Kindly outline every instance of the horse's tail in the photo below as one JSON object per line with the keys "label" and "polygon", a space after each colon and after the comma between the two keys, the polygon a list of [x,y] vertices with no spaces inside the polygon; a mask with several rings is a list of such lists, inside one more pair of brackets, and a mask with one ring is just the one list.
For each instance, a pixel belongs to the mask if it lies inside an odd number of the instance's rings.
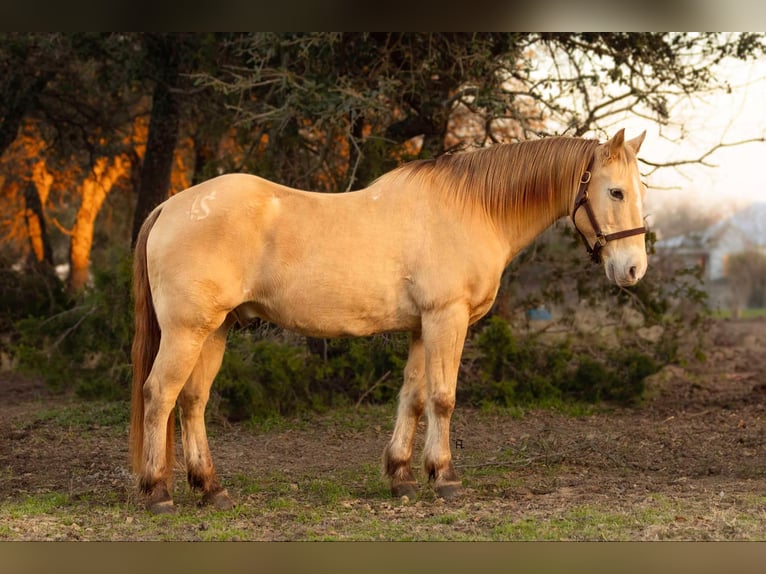
{"label": "horse's tail", "polygon": [[[144,403],[143,386],[148,378],[160,345],[160,328],[157,319],[148,281],[146,248],[148,236],[162,209],[157,207],[145,220],[138,234],[135,247],[133,267],[134,316],[135,330],[131,353],[133,367],[129,450],[134,472],[138,473],[141,469],[144,429]],[[166,450],[166,469],[171,470],[173,466],[174,411],[171,412],[168,422]]]}

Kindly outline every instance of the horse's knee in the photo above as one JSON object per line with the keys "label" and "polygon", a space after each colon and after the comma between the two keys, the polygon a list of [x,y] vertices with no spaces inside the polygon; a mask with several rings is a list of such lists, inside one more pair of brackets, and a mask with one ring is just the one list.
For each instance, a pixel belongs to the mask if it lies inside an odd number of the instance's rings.
{"label": "horse's knee", "polygon": [[435,415],[439,417],[450,417],[454,410],[456,402],[454,393],[436,392],[431,395],[428,400],[430,408]]}
{"label": "horse's knee", "polygon": [[422,415],[425,409],[425,398],[422,393],[410,393],[404,394],[400,397],[400,403],[406,408],[401,412],[417,420]]}

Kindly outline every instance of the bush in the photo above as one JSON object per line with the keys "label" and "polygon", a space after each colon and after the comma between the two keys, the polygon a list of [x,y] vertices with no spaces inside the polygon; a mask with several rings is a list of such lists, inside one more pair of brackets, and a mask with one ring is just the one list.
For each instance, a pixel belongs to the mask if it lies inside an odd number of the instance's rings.
{"label": "bush", "polygon": [[218,406],[220,413],[231,421],[296,414],[308,410],[320,410],[360,402],[377,403],[390,401],[398,392],[406,359],[406,337],[398,335],[321,341],[322,352],[311,352],[302,340],[288,336],[262,335],[245,329],[232,331],[229,336],[226,353],[221,370],[212,390],[220,399]]}
{"label": "bush", "polygon": [[55,314],[65,309],[68,302],[62,283],[51,270],[43,266],[27,268],[20,271],[13,270],[10,259],[0,258],[0,333],[6,333],[12,331],[16,321],[29,317],[38,317]]}
{"label": "bush", "polygon": [[473,405],[499,404],[503,406],[548,404],[568,400],[596,403],[602,401],[630,404],[639,400],[644,390],[644,379],[658,370],[657,362],[651,356],[636,350],[610,350],[591,346],[575,350],[569,341],[551,345],[543,343],[537,335],[532,334],[520,339],[515,338],[507,321],[496,316],[488,319],[475,338],[475,354],[479,372],[464,382],[463,399]]}
{"label": "bush", "polygon": [[487,320],[484,327],[475,337],[475,347],[478,354],[478,373],[465,372],[465,376],[459,387],[460,394],[471,404],[484,405],[491,403],[507,406],[545,402],[549,402],[560,398],[560,390],[556,382],[562,375],[561,370],[570,354],[567,344],[547,351],[530,339],[518,340],[513,336],[509,323],[497,316]]}
{"label": "bush", "polygon": [[131,259],[125,256],[114,269],[96,272],[93,287],[52,314],[45,316],[33,314],[15,322],[15,344],[12,349],[18,358],[20,369],[43,376],[53,389],[63,391],[73,390],[80,396],[89,398],[128,399],[131,375],[130,350],[132,341],[133,319],[131,292]]}
{"label": "bush", "polygon": [[254,416],[267,417],[278,415],[292,414],[311,404],[310,385],[310,370],[307,364],[308,353],[298,347],[268,340],[253,341],[251,338],[235,332],[229,338],[229,346],[221,369],[212,390],[220,396],[222,413],[231,421],[248,419]]}

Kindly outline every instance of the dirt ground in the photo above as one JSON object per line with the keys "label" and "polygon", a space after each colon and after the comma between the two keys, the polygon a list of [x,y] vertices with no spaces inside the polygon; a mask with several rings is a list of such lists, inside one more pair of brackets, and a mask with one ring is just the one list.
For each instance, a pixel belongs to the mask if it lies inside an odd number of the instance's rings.
{"label": "dirt ground", "polygon": [[[359,537],[449,538],[459,529],[466,538],[539,538],[539,530],[525,534],[521,528],[533,521],[546,525],[552,539],[766,539],[766,319],[716,322],[707,361],[696,366],[666,368],[649,381],[646,400],[639,407],[598,409],[580,417],[547,410],[529,411],[520,417],[457,407],[452,424],[453,454],[466,488],[463,497],[446,505],[423,484],[420,499],[404,505],[386,498],[386,488],[378,474],[378,460],[392,428],[393,407],[366,410],[356,418],[330,413],[292,424],[279,423],[268,429],[214,422],[208,430],[219,474],[240,506],[240,516],[253,511],[234,539],[352,539],[351,526],[359,513],[376,513],[381,535],[358,529]],[[67,500],[119,508],[128,525],[143,512],[126,465],[126,425],[77,420],[78,401],[50,394],[41,383],[6,373],[0,375],[0,507],[10,508],[28,498],[47,493],[63,493]],[[43,522],[25,527],[20,517],[10,512],[0,516],[0,539],[153,539],[154,534],[130,530],[51,533]],[[338,520],[317,520],[312,530],[299,523],[296,511],[278,513],[276,501],[305,493],[312,504],[328,500],[308,497],[311,485],[335,485],[341,491],[332,508],[340,512]],[[573,517],[575,509],[585,509],[585,520],[608,522],[623,512],[637,523],[615,531],[582,529],[580,536],[555,520]],[[193,504],[192,493],[183,494],[183,472],[179,469],[177,504]],[[195,539],[198,534],[169,534],[172,538]],[[419,521],[419,530],[407,530],[406,521]],[[72,420],[57,414],[64,404]],[[502,526],[497,513],[506,513]]]}

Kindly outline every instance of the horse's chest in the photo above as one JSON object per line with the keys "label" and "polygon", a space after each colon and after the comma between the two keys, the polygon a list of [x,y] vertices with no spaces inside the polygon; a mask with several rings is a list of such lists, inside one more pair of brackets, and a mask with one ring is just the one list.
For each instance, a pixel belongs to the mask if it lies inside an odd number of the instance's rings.
{"label": "horse's chest", "polygon": [[496,284],[479,292],[474,293],[472,297],[469,300],[469,323],[471,324],[475,322],[485,315],[491,308],[496,298],[499,286],[499,280]]}

